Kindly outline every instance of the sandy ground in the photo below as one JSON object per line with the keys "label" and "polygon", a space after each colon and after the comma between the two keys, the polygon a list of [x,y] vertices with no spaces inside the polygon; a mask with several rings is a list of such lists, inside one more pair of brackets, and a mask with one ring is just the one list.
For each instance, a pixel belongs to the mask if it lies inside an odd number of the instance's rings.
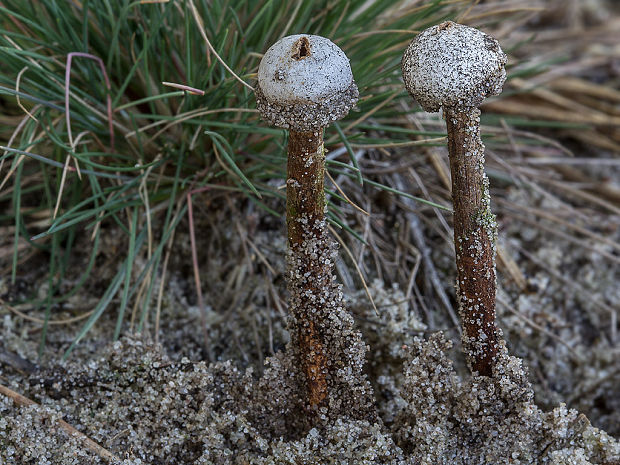
{"label": "sandy ground", "polygon": [[[468,375],[460,350],[451,349],[450,333],[458,349],[458,334],[454,329],[438,334],[422,321],[423,317],[399,288],[374,279],[369,289],[379,313],[375,312],[363,289],[346,290],[346,306],[356,318],[346,323],[352,341],[342,361],[351,388],[335,394],[333,402],[341,406],[312,421],[303,406],[304,384],[286,328],[284,273],[284,239],[277,232],[278,222],[254,234],[253,241],[278,274],[268,282],[245,275],[241,285],[247,294],[236,304],[207,309],[209,353],[218,363],[205,363],[200,310],[189,302],[194,299],[191,286],[181,274],[174,274],[168,284],[158,346],[146,335],[130,336],[109,344],[115,317],[104,318],[64,364],[57,361],[72,339],[75,327],[64,325],[51,329],[44,359],[35,364],[39,332],[34,325],[7,312],[2,319],[1,383],[41,405],[18,407],[8,396],[0,396],[0,457],[8,464],[35,463],[101,463],[101,453],[92,452],[79,438],[69,436],[56,420],[61,418],[125,463],[370,463],[499,463],[618,464],[619,444],[599,428],[618,433],[618,359],[606,339],[588,337],[588,320],[581,316],[582,325],[568,324],[562,313],[580,313],[580,305],[592,304],[558,282],[541,282],[545,276],[534,274],[527,281],[537,289],[524,294],[503,285],[499,296],[516,307],[499,306],[499,319],[511,353],[525,358],[504,357],[492,379]],[[545,242],[543,234],[505,228],[503,240],[519,242],[529,237],[529,254],[556,259],[565,272],[584,273],[595,283],[608,283],[615,270],[596,261],[586,261],[562,253],[569,245]],[[556,325],[539,332],[531,323],[542,313]],[[241,236],[230,236],[231,251],[243,249]],[[215,284],[216,273],[205,269],[203,278]],[[254,269],[259,276],[264,267],[255,256]],[[603,294],[618,290],[608,286],[598,289]],[[226,275],[236,277],[241,264]],[[567,408],[566,401],[586,414]],[[584,315],[598,316],[593,309]]]}
{"label": "sandy ground", "polygon": [[[43,357],[37,355],[44,313],[14,303],[32,294],[46,295],[45,256],[34,254],[12,284],[8,275],[0,277],[0,408],[0,464],[323,464],[619,464],[620,459],[620,366],[620,336],[618,332],[620,214],[617,206],[620,175],[616,165],[541,166],[530,159],[561,156],[615,158],[613,126],[602,125],[591,131],[538,129],[539,147],[515,143],[525,130],[483,125],[493,208],[499,224],[498,322],[507,346],[491,378],[470,376],[462,352],[454,299],[454,251],[451,241],[451,215],[334,175],[336,182],[369,216],[343,202],[345,221],[366,240],[365,244],[333,227],[343,243],[333,261],[336,282],[342,283],[343,300],[337,295],[333,341],[347,340],[335,349],[333,410],[309,413],[304,407],[305,388],[294,343],[297,322],[287,316],[285,223],[264,213],[239,196],[209,198],[209,206],[196,207],[200,277],[207,307],[202,312],[197,303],[186,222],[179,225],[162,294],[158,332],[155,325],[156,298],[143,334],[134,334],[140,311],[123,326],[123,338],[111,343],[120,300],[116,299],[64,363],[60,359],[85,321],[70,322],[94,308],[126,247],[113,225],[104,225],[103,245],[97,259],[97,279],[63,305],[54,308]],[[530,27],[547,30],[535,44],[542,60],[561,52],[580,57],[592,52],[605,66],[579,68],[581,57],[566,65],[562,71],[588,82],[617,82],[617,54],[597,25],[614,20],[593,7],[603,3],[587,1],[580,10],[577,2],[556,2],[567,17],[551,11]],[[384,184],[435,200],[450,199],[445,181],[446,149],[439,147],[415,152],[397,150],[357,152],[363,173]],[[538,94],[516,109],[534,118],[571,83],[544,75],[538,79],[558,94]],[[557,28],[576,20],[589,40],[566,42]],[[438,118],[417,114],[410,122],[415,129],[444,130]],[[77,280],[87,257],[76,254],[68,281]],[[328,158],[346,160],[344,148],[329,147]],[[375,310],[356,271],[356,264],[364,275]],[[520,102],[511,98],[500,101],[503,112]],[[531,31],[526,28],[509,36],[526,40]],[[77,251],[89,248],[89,237],[82,237]],[[269,207],[282,212],[284,207],[274,200]],[[560,107],[559,117],[577,114]],[[140,271],[145,263],[137,260],[134,271]]]}

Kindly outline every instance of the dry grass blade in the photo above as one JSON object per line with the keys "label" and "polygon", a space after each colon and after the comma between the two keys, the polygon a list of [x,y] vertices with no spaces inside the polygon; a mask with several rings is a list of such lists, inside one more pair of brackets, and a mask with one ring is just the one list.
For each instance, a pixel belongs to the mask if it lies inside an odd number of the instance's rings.
{"label": "dry grass blade", "polygon": [[[76,429],[68,423],[61,419],[56,420],[57,425],[69,435],[74,437],[82,443],[86,448],[100,457],[107,462],[111,463],[115,462],[120,463],[121,459],[98,444],[83,433]],[[20,406],[29,406],[38,405],[37,403],[26,397],[12,390],[5,386],[0,384],[0,393],[8,397]]]}
{"label": "dry grass blade", "polygon": [[[550,106],[547,102],[533,101],[529,102],[521,97],[519,98],[507,98],[500,101],[491,101],[485,104],[485,108],[491,111],[498,113],[517,115],[521,117],[525,116],[534,119],[542,119],[569,123],[603,125],[612,125],[616,126],[620,125],[620,117],[611,116],[605,115],[595,111],[581,112],[579,110],[571,111],[566,111],[566,107]],[[541,94],[539,90],[536,94]]]}
{"label": "dry grass blade", "polygon": [[525,277],[519,266],[504,247],[498,244],[497,249],[498,269],[501,271],[506,273],[512,280],[519,290],[524,291],[527,287],[527,282]]}
{"label": "dry grass blade", "polygon": [[[157,296],[155,318],[155,340],[157,344],[159,341],[160,320],[162,305],[164,294],[169,261],[173,248],[174,239],[176,234],[176,228],[171,233],[170,237],[166,245],[166,252],[165,254],[161,272],[160,284]],[[182,207],[182,200],[178,200],[174,215],[176,220]],[[136,309],[135,307],[131,319],[133,328],[133,323]]]}
{"label": "dry grass blade", "polygon": [[367,216],[371,215],[370,214],[352,201],[349,198],[340,187],[338,184],[329,173],[330,172],[326,171],[326,174],[333,184],[337,190],[350,205],[363,214]]}
{"label": "dry grass blade", "polygon": [[603,302],[580,285],[557,271],[548,266],[525,249],[520,246],[519,251],[529,260],[559,281],[568,287],[572,292],[579,293],[586,295],[589,301],[595,303],[595,309],[598,309],[605,316],[609,316],[610,320],[609,328],[610,334],[610,340],[614,343],[617,339],[617,322],[618,310],[608,305]]}
{"label": "dry grass blade", "polygon": [[207,355],[209,354],[208,331],[206,320],[206,308],[204,302],[202,291],[199,268],[197,254],[196,240],[194,222],[192,195],[205,189],[200,189],[188,192],[186,196],[190,238],[192,255],[192,259],[196,291],[201,317],[201,322],[204,339],[204,348]]}
{"label": "dry grass blade", "polygon": [[89,317],[93,312],[92,310],[78,316],[66,319],[52,320],[45,321],[45,320],[28,315],[15,307],[10,305],[0,297],[0,305],[1,305],[8,310],[23,319],[31,322],[43,325],[43,324],[52,325],[66,325],[78,322],[85,319]]}
{"label": "dry grass blade", "polygon": [[510,312],[516,316],[530,326],[545,335],[558,342],[567,348],[575,360],[582,362],[584,358],[578,354],[570,344],[560,337],[552,332],[523,315],[519,312],[511,305],[502,298],[503,297],[498,296],[497,301],[505,308]]}
{"label": "dry grass blade", "polygon": [[374,310],[376,315],[379,316],[378,311],[369,289],[367,285],[364,277],[362,271],[356,261],[355,258],[343,239],[337,233],[332,226],[327,227],[331,233],[337,240],[341,245],[351,260],[355,268],[364,288],[366,294]]}
{"label": "dry grass blade", "polygon": [[[518,210],[525,213],[530,213],[542,219],[545,219],[578,233],[602,244],[606,244],[617,251],[620,251],[620,244],[619,244],[613,240],[595,233],[585,228],[562,219],[558,216],[541,209],[530,207],[525,207],[502,199],[498,199],[498,203],[509,209]],[[566,212],[566,216],[571,216],[571,212]]]}
{"label": "dry grass blade", "polygon": [[239,77],[227,64],[220,56],[212,45],[205,32],[203,22],[195,5],[193,0],[189,0],[189,5],[192,11],[192,13],[199,31],[211,53],[215,55],[217,59],[232,76],[239,82],[254,92],[254,88]]}
{"label": "dry grass blade", "polygon": [[607,259],[615,263],[620,263],[620,258],[610,253],[601,250],[575,237],[560,231],[555,228],[545,225],[524,215],[520,215],[512,212],[511,218],[545,231],[586,249]]}
{"label": "dry grass blade", "polygon": [[124,137],[128,139],[136,136],[136,134],[144,132],[161,125],[165,125],[165,127],[160,130],[148,139],[151,144],[157,137],[165,132],[169,129],[185,121],[203,116],[219,113],[234,112],[256,113],[257,109],[233,108],[223,108],[207,110],[201,108],[198,109],[179,114],[171,121],[164,119],[145,125],[134,131],[127,132]]}
{"label": "dry grass blade", "polygon": [[186,91],[191,94],[203,96],[205,93],[204,91],[199,89],[182,84],[175,83],[164,81],[162,81],[162,85],[182,90]]}
{"label": "dry grass blade", "polygon": [[617,203],[610,203],[600,196],[585,191],[574,187],[567,183],[547,178],[539,178],[538,182],[546,184],[558,190],[560,190],[566,194],[575,198],[581,201],[585,201],[602,208],[611,213],[618,215],[620,215],[620,209]]}
{"label": "dry grass blade", "polygon": [[560,77],[548,83],[549,88],[577,97],[585,95],[595,97],[604,101],[620,103],[620,91],[607,85],[595,84],[586,80],[574,77]]}
{"label": "dry grass blade", "polygon": [[73,57],[87,58],[96,61],[99,65],[108,93],[106,97],[106,101],[108,125],[110,140],[110,145],[113,151],[115,146],[114,131],[113,117],[112,102],[110,94],[111,89],[110,82],[103,60],[96,56],[88,53],[76,52],[72,52],[67,55],[66,71],[65,78],[65,112],[67,129],[71,151],[74,152],[77,141],[74,142],[71,130],[71,121],[69,99],[70,93],[71,71]]}
{"label": "dry grass blade", "polygon": [[265,256],[255,244],[245,235],[241,238],[249,245],[269,271],[273,277],[277,275],[275,269],[271,265]]}
{"label": "dry grass blade", "polygon": [[421,140],[416,140],[403,142],[399,142],[379,144],[359,144],[353,143],[349,144],[353,147],[367,149],[374,148],[396,148],[416,146],[420,146],[432,144],[439,144],[447,142],[445,137],[436,137],[438,138],[433,138]]}
{"label": "dry grass blade", "polygon": [[[24,72],[30,68],[26,65],[18,74],[16,78],[15,91],[16,89],[16,101],[18,105],[26,115],[34,121],[37,122],[39,121],[34,117],[32,113],[28,111],[21,101],[19,93],[19,90],[21,78]],[[10,143],[7,145],[11,145]]]}

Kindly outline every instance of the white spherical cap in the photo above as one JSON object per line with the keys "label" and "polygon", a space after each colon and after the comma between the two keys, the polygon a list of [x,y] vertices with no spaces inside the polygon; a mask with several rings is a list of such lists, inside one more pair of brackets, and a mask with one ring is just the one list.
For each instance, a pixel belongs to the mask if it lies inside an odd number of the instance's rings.
{"label": "white spherical cap", "polygon": [[405,52],[402,62],[403,77],[407,90],[421,105],[428,112],[438,111],[440,107],[463,109],[479,106],[486,96],[500,94],[506,77],[505,66],[507,58],[496,39],[474,28],[448,21],[425,30],[412,41]]}
{"label": "white spherical cap", "polygon": [[302,34],[284,37],[270,47],[261,60],[258,71],[258,83],[256,90],[257,107],[264,119],[277,126],[302,131],[311,130],[326,126],[331,122],[343,118],[355,104],[359,95],[348,59],[342,50],[328,39],[320,36]]}

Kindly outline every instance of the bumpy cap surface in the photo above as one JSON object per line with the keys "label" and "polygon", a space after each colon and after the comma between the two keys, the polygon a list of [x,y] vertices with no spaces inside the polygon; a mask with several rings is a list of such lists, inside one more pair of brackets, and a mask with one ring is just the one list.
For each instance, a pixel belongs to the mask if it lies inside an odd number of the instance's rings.
{"label": "bumpy cap surface", "polygon": [[402,62],[403,77],[407,90],[421,105],[428,112],[438,111],[440,107],[460,109],[479,106],[486,96],[500,94],[506,77],[505,66],[507,58],[496,39],[476,29],[448,21],[425,30],[412,41],[405,52]]}
{"label": "bumpy cap surface", "polygon": [[359,95],[348,59],[342,50],[328,39],[320,36],[303,34],[284,37],[270,47],[261,60],[258,71],[258,83],[255,90],[258,109],[264,119],[276,126],[301,131],[309,131],[327,126],[330,122],[343,118],[356,103]]}

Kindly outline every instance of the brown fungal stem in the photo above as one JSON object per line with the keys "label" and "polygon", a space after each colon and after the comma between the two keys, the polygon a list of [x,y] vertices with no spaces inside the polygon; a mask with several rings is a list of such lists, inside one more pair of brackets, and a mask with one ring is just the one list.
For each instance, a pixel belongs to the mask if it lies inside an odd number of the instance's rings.
{"label": "brown fungal stem", "polygon": [[414,38],[405,51],[402,62],[403,78],[408,91],[427,111],[434,112],[443,109],[447,125],[449,155],[451,168],[457,276],[457,299],[463,328],[462,335],[463,347],[472,371],[485,376],[491,376],[500,350],[499,333],[495,325],[495,309],[496,287],[495,258],[496,222],[491,212],[487,177],[484,172],[484,148],[480,136],[478,107],[487,96],[499,94],[505,81],[507,56],[503,53],[497,40],[477,29],[448,21],[427,29]]}
{"label": "brown fungal stem", "polygon": [[490,200],[488,188],[488,179],[484,172],[484,147],[480,138],[479,120],[480,112],[477,108],[468,108],[459,110],[447,108],[445,112],[448,136],[448,147],[451,170],[454,217],[454,240],[456,252],[457,278],[457,294],[463,327],[463,342],[464,348],[470,359],[471,369],[485,376],[492,376],[492,368],[499,351],[499,338],[495,323],[496,277],[495,266],[495,247],[496,229],[495,220],[490,210]]}
{"label": "brown fungal stem", "polygon": [[344,117],[355,104],[359,96],[348,58],[338,46],[324,37],[305,34],[284,37],[271,46],[264,55],[259,65],[255,94],[258,109],[264,120],[289,131],[287,175],[287,228],[288,232],[287,269],[288,306],[291,316],[288,326],[291,336],[291,343],[288,348],[298,362],[299,380],[307,389],[304,404],[311,413],[309,424],[314,425],[320,419],[317,414],[335,414],[347,408],[352,396],[361,406],[355,410],[363,415],[375,413],[366,395],[371,391],[361,371],[357,379],[345,372],[345,365],[357,374],[357,368],[361,367],[364,353],[360,337],[353,329],[353,320],[344,308],[342,292],[332,272],[336,255],[335,246],[328,233],[325,219],[323,127]]}
{"label": "brown fungal stem", "polygon": [[305,132],[289,131],[287,171],[287,212],[288,242],[291,247],[299,246],[305,239],[301,219],[306,217],[309,222],[323,221],[325,216],[324,179],[325,161],[323,145],[322,128],[315,131]]}
{"label": "brown fungal stem", "polygon": [[[325,222],[324,177],[325,159],[322,132],[322,128],[312,132],[289,131],[287,174],[287,221],[290,273],[303,280],[303,289],[299,289],[299,280],[289,280],[290,292],[295,304],[290,306],[298,323],[299,333],[299,348],[302,360],[302,366],[307,382],[309,408],[314,409],[325,405],[327,397],[327,358],[322,337],[318,325],[311,316],[324,314],[316,297],[331,281],[331,268],[328,264],[319,262],[312,250],[325,236]],[[310,245],[313,240],[316,244]]]}

